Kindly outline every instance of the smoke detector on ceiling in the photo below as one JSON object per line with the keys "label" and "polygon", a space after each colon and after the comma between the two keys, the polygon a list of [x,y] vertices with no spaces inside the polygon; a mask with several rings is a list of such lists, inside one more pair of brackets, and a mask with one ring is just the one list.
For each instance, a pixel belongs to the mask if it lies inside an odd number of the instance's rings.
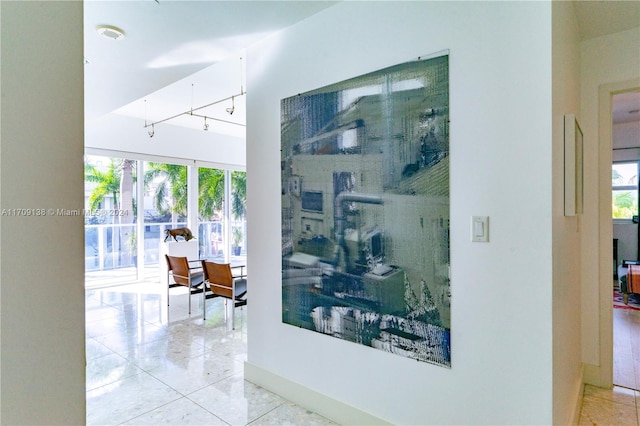
{"label": "smoke detector on ceiling", "polygon": [[97,27],[97,32],[102,36],[114,40],[120,40],[124,38],[125,34],[123,30],[114,26],[106,25],[101,25]]}

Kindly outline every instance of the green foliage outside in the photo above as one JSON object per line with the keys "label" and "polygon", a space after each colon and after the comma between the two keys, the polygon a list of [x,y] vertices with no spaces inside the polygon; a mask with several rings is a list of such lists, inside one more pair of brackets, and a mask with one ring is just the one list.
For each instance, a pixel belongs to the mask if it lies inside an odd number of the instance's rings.
{"label": "green foliage outside", "polygon": [[102,171],[90,164],[86,163],[84,167],[85,181],[95,183],[96,185],[89,198],[90,206],[91,210],[97,210],[104,198],[110,195],[113,197],[114,206],[117,208],[120,190],[120,169],[121,165],[119,161],[115,161],[111,159],[106,171]]}
{"label": "green foliage outside", "polygon": [[[154,182],[153,204],[156,211],[161,215],[170,214],[175,217],[187,215],[187,166],[150,162],[144,176],[145,189],[149,189]],[[102,171],[89,163],[85,163],[85,180],[97,184],[90,196],[89,200],[91,209],[97,209],[104,198],[109,196],[113,197],[115,208],[121,208],[118,203],[121,199],[121,193],[133,193],[133,184],[135,176],[131,180],[127,175],[123,181],[129,183],[125,189],[121,186],[123,174],[131,173],[131,160],[111,159],[106,171]],[[219,169],[199,168],[198,174],[199,190],[199,201],[198,206],[200,220],[212,220],[216,214],[222,210],[224,201],[224,171]],[[246,213],[246,172],[233,171],[231,175],[232,184],[231,193],[231,212],[234,219],[242,219]]]}
{"label": "green foliage outside", "polygon": [[632,192],[621,192],[623,193],[613,194],[612,213],[612,217],[615,219],[631,219],[634,215],[638,215],[638,206],[637,199]]}

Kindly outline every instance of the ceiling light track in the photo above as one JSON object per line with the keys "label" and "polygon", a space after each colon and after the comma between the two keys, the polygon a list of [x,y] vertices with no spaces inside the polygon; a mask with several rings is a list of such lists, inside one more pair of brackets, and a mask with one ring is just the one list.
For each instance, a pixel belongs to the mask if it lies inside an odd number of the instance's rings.
{"label": "ceiling light track", "polygon": [[193,113],[189,113],[188,115],[196,117],[203,118],[206,120],[212,120],[225,123],[239,126],[246,127],[246,125],[245,124],[233,122],[209,116]]}
{"label": "ceiling light track", "polygon": [[[198,117],[205,119],[205,130],[209,129],[206,120],[211,120],[239,126],[246,127],[245,124],[233,122],[201,114],[196,114],[195,112],[212,106],[217,104],[231,100],[232,104],[232,108],[227,108],[227,112],[231,115],[235,107],[234,99],[238,96],[243,96],[247,94],[241,87],[241,92],[233,95],[201,106],[196,108],[191,108],[191,109],[157,121],[151,122],[147,122],[145,118],[144,128],[152,127],[149,133],[151,138],[155,132],[154,126],[185,115]],[[145,116],[146,114],[146,100],[145,102]]]}

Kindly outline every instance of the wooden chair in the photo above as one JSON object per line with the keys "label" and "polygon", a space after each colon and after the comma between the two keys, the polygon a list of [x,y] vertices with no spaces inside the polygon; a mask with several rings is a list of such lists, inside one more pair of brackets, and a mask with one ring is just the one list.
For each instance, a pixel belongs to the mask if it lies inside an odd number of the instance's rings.
{"label": "wooden chair", "polygon": [[[197,288],[204,282],[204,276],[200,263],[196,266],[190,266],[186,257],[177,257],[165,255],[168,267],[167,280],[167,301],[169,307],[169,289],[178,286],[187,286],[189,289],[189,316],[191,313],[191,295],[203,292],[204,286],[202,290]],[[171,284],[170,278],[173,277],[175,284]]]}
{"label": "wooden chair", "polygon": [[[211,293],[211,297],[225,297],[225,321],[227,318],[227,303],[230,299],[233,303],[232,308],[247,305],[247,284],[246,275],[242,274],[234,276],[232,274],[230,264],[222,264],[206,261],[202,261],[202,269],[204,273],[204,294],[203,298],[206,312],[206,302],[207,296],[206,291],[208,286]],[[233,330],[234,327],[233,310],[232,310],[231,321]]]}

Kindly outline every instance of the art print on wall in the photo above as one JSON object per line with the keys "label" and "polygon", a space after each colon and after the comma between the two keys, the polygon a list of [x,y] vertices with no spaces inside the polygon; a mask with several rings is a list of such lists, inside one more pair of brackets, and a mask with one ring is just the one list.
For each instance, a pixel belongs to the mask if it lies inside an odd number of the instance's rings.
{"label": "art print on wall", "polygon": [[449,103],[448,54],[401,64],[281,100],[282,239],[282,322],[414,359],[447,367],[451,366],[450,343],[449,213]]}

